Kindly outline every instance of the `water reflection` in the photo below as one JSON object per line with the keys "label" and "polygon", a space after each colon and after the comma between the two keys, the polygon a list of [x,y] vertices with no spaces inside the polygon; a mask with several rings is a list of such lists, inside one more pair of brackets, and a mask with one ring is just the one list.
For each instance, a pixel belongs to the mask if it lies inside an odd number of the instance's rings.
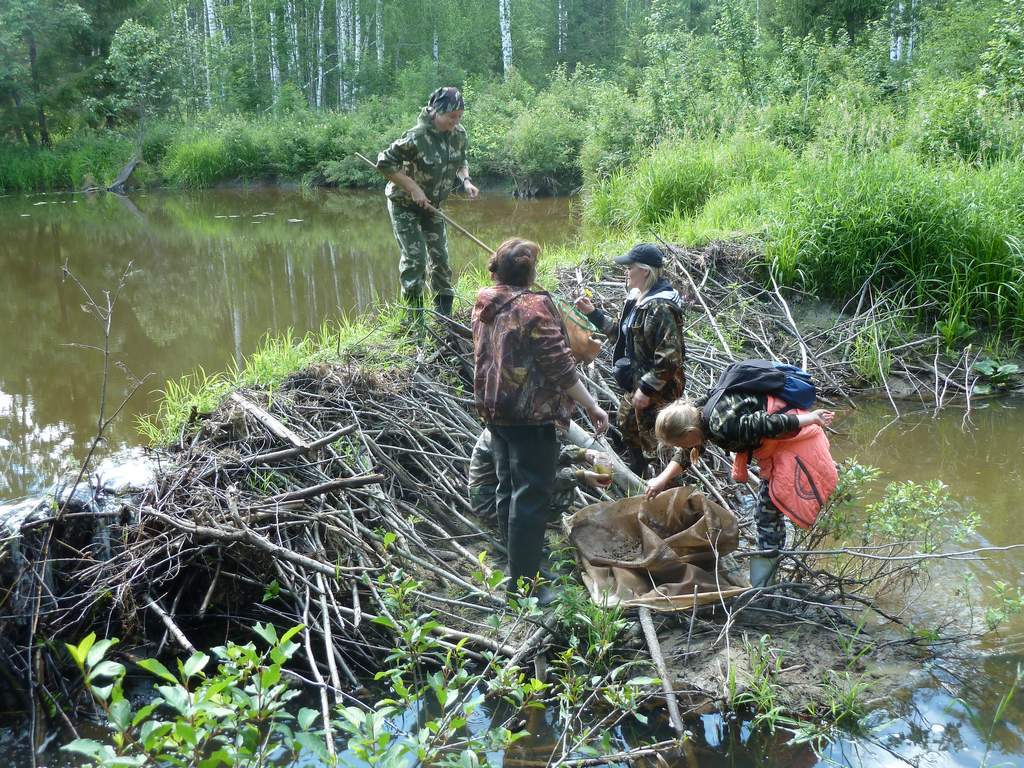
{"label": "water reflection", "polygon": [[[379,298],[393,298],[397,284],[397,252],[381,194],[301,191],[275,188],[139,195],[129,199],[110,195],[9,197],[0,200],[0,271],[4,276],[0,309],[0,499],[14,498],[42,489],[59,474],[63,460],[80,460],[95,430],[102,355],[69,344],[97,345],[103,341],[99,323],[80,309],[85,299],[74,283],[60,280],[65,261],[98,301],[104,289],[113,289],[129,260],[135,266],[115,310],[111,350],[124,367],[112,370],[108,409],[128,391],[135,376],[154,375],[111,428],[109,448],[136,443],[135,416],[152,411],[157,397],[150,391],[198,367],[217,372],[251,352],[263,334],[293,328],[301,334],[344,312],[363,310]],[[449,210],[460,222],[493,244],[514,233],[554,245],[571,238],[575,227],[567,199],[524,201],[486,196],[475,202],[453,200]],[[454,235],[450,239],[455,268],[482,265],[485,255],[470,243]]]}

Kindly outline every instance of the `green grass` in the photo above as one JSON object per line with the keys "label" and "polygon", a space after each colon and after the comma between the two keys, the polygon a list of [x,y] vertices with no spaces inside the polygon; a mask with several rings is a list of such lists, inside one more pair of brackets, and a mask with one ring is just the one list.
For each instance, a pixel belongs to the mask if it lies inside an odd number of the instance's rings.
{"label": "green grass", "polygon": [[266,336],[255,352],[246,358],[242,366],[235,366],[221,373],[209,374],[201,369],[165,384],[157,412],[140,418],[137,424],[140,433],[153,445],[164,445],[177,442],[182,429],[194,411],[200,414],[213,412],[230,392],[242,388],[255,388],[269,391],[272,395],[289,376],[317,363],[356,361],[364,371],[400,372],[414,354],[403,329],[402,310],[398,305],[383,305],[375,317],[349,318],[343,317],[301,337],[295,337],[290,330],[279,336]]}
{"label": "green grass", "polygon": [[1008,339],[1024,337],[1024,201],[1024,161],[1001,160],[980,168],[962,161],[928,162],[905,149],[888,149],[855,157],[839,150],[823,152],[821,146],[800,156],[760,139],[739,134],[723,142],[688,140],[662,145],[630,171],[623,171],[588,191],[585,206],[588,239],[576,249],[576,255],[619,250],[628,243],[652,239],[652,234],[694,246],[718,239],[749,239],[760,245],[780,280],[844,302],[868,284],[922,307],[917,316],[929,329],[936,321],[944,328],[985,326]]}
{"label": "green grass", "polygon": [[89,179],[101,185],[111,184],[132,154],[132,142],[119,134],[105,133],[88,133],[59,143],[51,150],[0,143],[0,193],[82,189]]}
{"label": "green grass", "polygon": [[619,171],[609,179],[588,191],[584,210],[588,221],[603,227],[633,229],[651,227],[671,218],[691,217],[703,210],[711,198],[736,183],[771,182],[793,161],[788,151],[768,141],[745,135],[736,135],[731,138],[678,141],[661,145],[630,168]]}

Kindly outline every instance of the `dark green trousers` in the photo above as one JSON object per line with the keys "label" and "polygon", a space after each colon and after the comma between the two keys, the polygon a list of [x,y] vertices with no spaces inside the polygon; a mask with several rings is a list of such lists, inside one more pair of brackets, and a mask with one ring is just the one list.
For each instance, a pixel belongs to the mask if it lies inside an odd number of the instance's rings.
{"label": "dark green trousers", "polygon": [[514,589],[519,577],[532,578],[538,573],[544,546],[544,534],[551,504],[559,451],[554,424],[511,426],[488,425],[492,435],[492,449],[498,481],[495,498],[498,527],[505,537],[509,561],[510,589]]}

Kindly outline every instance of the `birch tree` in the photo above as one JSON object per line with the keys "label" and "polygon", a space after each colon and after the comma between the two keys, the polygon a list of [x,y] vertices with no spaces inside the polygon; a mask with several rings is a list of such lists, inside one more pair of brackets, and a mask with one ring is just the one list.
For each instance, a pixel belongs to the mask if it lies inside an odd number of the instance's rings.
{"label": "birch tree", "polygon": [[[557,0],[556,33],[556,51],[559,59],[564,58],[566,52],[567,42],[568,12],[568,0]],[[627,4],[627,13],[628,11],[628,2]]]}
{"label": "birch tree", "polygon": [[285,19],[288,62],[288,78],[301,88],[302,82],[299,63],[298,38],[298,31],[294,4],[293,0],[286,0],[285,9]]}
{"label": "birch tree", "polygon": [[322,109],[323,103],[324,77],[324,24],[325,0],[320,0],[316,21],[316,36],[317,40],[316,55],[316,59],[317,73],[315,91],[315,106],[318,111]]}
{"label": "birch tree", "polygon": [[511,0],[499,0],[498,5],[500,34],[501,38],[501,50],[503,71],[503,75],[507,78],[510,74],[512,66],[511,10],[510,7]]}
{"label": "birch tree", "polygon": [[276,105],[280,93],[281,83],[281,75],[277,49],[278,45],[277,40],[277,23],[275,10],[272,6],[269,11],[269,52],[272,98],[272,103]]}
{"label": "birch tree", "polygon": [[351,11],[351,0],[336,0],[335,12],[336,22],[336,51],[339,70],[338,85],[338,104],[340,109],[345,109],[349,107],[349,85],[347,80],[348,72],[348,58],[347,39],[348,17]]}
{"label": "birch tree", "polygon": [[378,67],[382,67],[384,60],[384,4],[383,0],[376,0],[375,15],[375,42],[377,61]]}

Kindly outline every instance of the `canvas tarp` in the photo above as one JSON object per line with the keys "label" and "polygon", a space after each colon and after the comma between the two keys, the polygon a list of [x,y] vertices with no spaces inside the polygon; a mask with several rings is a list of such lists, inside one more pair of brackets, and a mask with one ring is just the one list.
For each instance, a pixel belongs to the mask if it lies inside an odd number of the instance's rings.
{"label": "canvas tarp", "polygon": [[650,502],[640,496],[590,505],[565,519],[568,535],[577,550],[583,572],[583,579],[593,600],[600,605],[646,606],[661,611],[683,610],[720,600],[743,592],[746,587],[733,558],[727,556],[738,546],[738,526],[735,514],[688,486],[666,491]]}

